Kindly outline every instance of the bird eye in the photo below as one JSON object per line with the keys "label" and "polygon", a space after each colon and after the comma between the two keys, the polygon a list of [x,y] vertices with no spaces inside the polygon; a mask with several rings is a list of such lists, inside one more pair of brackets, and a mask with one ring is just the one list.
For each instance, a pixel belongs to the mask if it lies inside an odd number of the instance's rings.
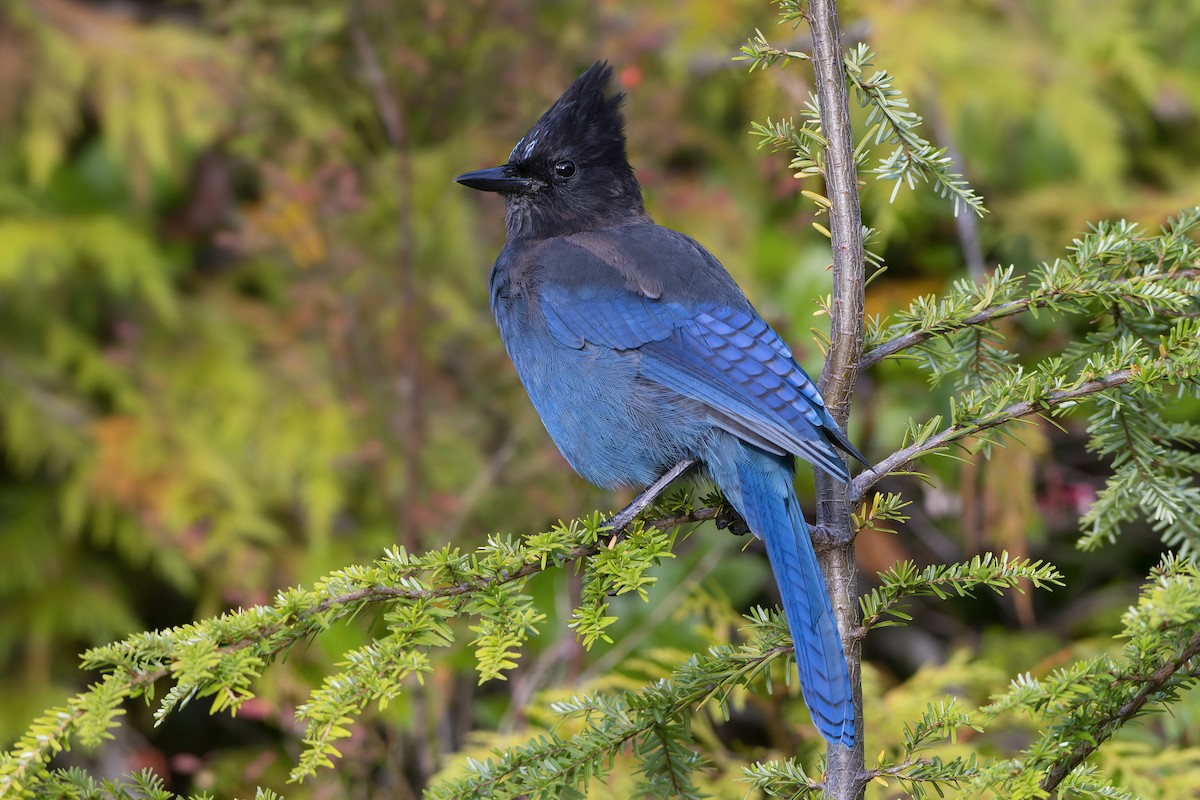
{"label": "bird eye", "polygon": [[563,160],[558,162],[554,166],[554,170],[557,177],[564,179],[568,179],[576,174],[576,165],[571,160]]}

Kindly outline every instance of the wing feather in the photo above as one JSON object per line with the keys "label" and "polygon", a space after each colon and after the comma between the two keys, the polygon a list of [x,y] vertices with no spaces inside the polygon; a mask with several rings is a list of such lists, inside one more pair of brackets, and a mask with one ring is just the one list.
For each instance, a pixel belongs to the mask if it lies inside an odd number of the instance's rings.
{"label": "wing feather", "polygon": [[[657,298],[644,295],[628,277],[629,265],[609,266],[590,250],[566,243],[544,262],[553,265],[539,276],[539,305],[552,336],[563,345],[581,349],[586,343],[639,354],[642,377],[702,404],[714,424],[769,452],[795,454],[843,480],[849,477],[846,464],[834,445],[861,459],[827,411],[816,385],[794,360],[791,351],[773,329],[762,320],[739,293],[729,303],[714,302],[686,296],[682,290],[671,293],[669,285]],[[572,281],[572,274],[587,273],[587,281]],[[718,264],[700,263],[710,269]]]}

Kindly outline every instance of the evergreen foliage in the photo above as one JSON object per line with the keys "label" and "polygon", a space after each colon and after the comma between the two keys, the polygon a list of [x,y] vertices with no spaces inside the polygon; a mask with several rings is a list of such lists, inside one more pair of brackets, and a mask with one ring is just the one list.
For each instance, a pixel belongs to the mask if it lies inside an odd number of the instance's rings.
{"label": "evergreen foliage", "polygon": [[[285,352],[280,334],[262,334],[250,323],[255,311],[219,285],[179,292],[179,267],[144,225],[112,209],[140,207],[176,169],[179,155],[216,141],[232,95],[248,93],[261,110],[311,132],[330,129],[328,116],[280,81],[237,85],[232,53],[170,27],[116,29],[117,39],[75,51],[56,29],[17,5],[14,20],[34,37],[54,75],[50,90],[30,95],[20,139],[28,170],[24,191],[0,193],[0,447],[5,467],[27,484],[52,476],[48,491],[11,493],[4,533],[25,548],[52,546],[36,535],[51,517],[73,535],[112,545],[134,563],[150,560],[168,585],[187,590],[202,571],[241,572],[225,559],[235,541],[263,547],[289,535],[280,518],[299,518],[305,546],[326,549],[352,486],[326,468],[350,451],[356,420],[338,401],[337,389],[268,354]],[[1088,448],[1110,468],[1103,488],[1080,522],[1080,549],[1110,548],[1136,522],[1146,520],[1168,550],[1122,618],[1118,644],[1099,638],[1063,654],[1055,668],[1028,663],[1016,678],[963,653],[888,690],[868,666],[864,678],[868,791],[912,796],[1137,798],[1139,775],[1168,775],[1178,798],[1195,794],[1200,751],[1192,742],[1167,750],[1116,736],[1132,722],[1179,707],[1200,675],[1200,521],[1200,427],[1179,412],[1200,387],[1200,208],[1188,208],[1154,232],[1126,221],[1096,223],[1057,259],[1026,271],[1011,265],[867,322],[864,369],[889,358],[916,366],[949,399],[947,413],[910,419],[903,442],[850,485],[856,531],[902,529],[910,499],[881,479],[915,474],[933,483],[939,456],[961,459],[998,446],[1021,447],[1021,424],[1036,416],[1061,425],[1085,417]],[[210,713],[236,715],[263,692],[272,670],[302,647],[373,616],[370,637],[345,648],[296,712],[304,734],[290,777],[303,782],[334,766],[363,723],[438,675],[437,664],[466,648],[480,683],[507,679],[539,634],[568,625],[585,648],[613,640],[621,594],[656,601],[655,585],[688,525],[730,517],[720,498],[679,494],[660,499],[630,523],[593,514],[529,535],[494,534],[480,548],[388,548],[382,557],[280,592],[271,601],[90,648],[82,658],[93,685],[39,716],[0,760],[0,797],[175,798],[151,771],[105,781],[55,760],[68,750],[99,747],[141,702],[162,722],[202,700]],[[581,797],[605,781],[628,779],[627,796],[819,797],[826,769],[804,720],[785,720],[801,733],[797,747],[766,753],[723,740],[716,730],[767,694],[796,695],[790,642],[780,612],[758,608],[732,626],[735,638],[700,653],[643,653],[622,672],[530,698],[521,742],[499,733],[482,735],[439,776],[428,797]],[[848,50],[844,72],[865,115],[856,155],[861,172],[898,187],[928,184],[958,212],[984,213],[982,202],[946,154],[921,133],[922,119],[866,44]],[[906,560],[879,574],[879,585],[862,597],[860,638],[912,621],[905,604],[921,596],[952,604],[979,593],[1054,589],[1070,580],[1052,564],[1006,553],[923,567]],[[54,203],[52,191],[82,124],[73,109],[92,103],[106,150],[91,155],[101,173],[112,158],[139,177],[118,201],[98,189],[81,210]],[[820,178],[825,167],[818,109],[812,99],[796,118],[754,124],[752,133],[764,148],[787,152],[796,178]],[[578,602],[568,619],[550,619],[534,598],[536,576],[573,570],[583,578]],[[1010,322],[1026,317],[1063,326],[1068,341],[1053,354],[1009,350]],[[807,60],[801,49],[773,46],[760,31],[741,50],[752,71]],[[99,599],[83,626],[95,637],[136,627],[118,603]],[[126,62],[138,48],[195,77],[182,91]],[[298,267],[315,265],[326,242],[318,231],[292,240],[289,255]],[[127,309],[128,339],[102,342],[109,307]],[[785,23],[804,23],[806,4],[787,0],[778,9]],[[262,10],[250,3],[226,20],[253,29]],[[1134,49],[1118,59],[1124,75],[1149,69]],[[186,555],[196,521],[205,522],[200,555]],[[316,211],[289,206],[272,223]],[[818,217],[830,200],[808,188]],[[330,31],[345,21],[336,10],[323,18]],[[387,397],[363,403],[386,415]]]}
{"label": "evergreen foliage", "polygon": [[[909,108],[909,101],[894,85],[894,78],[884,70],[867,73],[876,57],[864,42],[845,55],[845,73],[850,84],[854,87],[859,104],[867,110],[866,131],[855,150],[860,173],[865,167],[870,149],[885,144],[896,146],[889,154],[880,158],[879,164],[868,171],[880,181],[893,181],[892,201],[904,184],[913,189],[918,182],[931,183],[939,196],[953,198],[954,214],[965,208],[978,215],[985,213],[983,202],[960,173],[954,172],[945,148],[936,148],[917,132],[924,120]],[[760,138],[760,145],[795,151],[791,165],[798,178],[823,174],[825,139],[821,136],[817,98],[811,95],[799,129],[792,121],[754,123],[752,132]],[[759,30],[734,60],[749,60],[751,71],[796,59],[807,60],[807,54],[772,47]],[[828,208],[828,201],[814,197],[822,207]],[[785,19],[798,12],[784,10]],[[796,26],[803,21],[802,16],[796,19]]]}

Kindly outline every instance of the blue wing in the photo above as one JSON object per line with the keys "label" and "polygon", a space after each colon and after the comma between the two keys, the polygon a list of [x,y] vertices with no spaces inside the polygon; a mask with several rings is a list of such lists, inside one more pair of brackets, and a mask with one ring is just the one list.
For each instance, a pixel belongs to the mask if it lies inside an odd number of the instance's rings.
{"label": "blue wing", "polygon": [[[642,377],[703,404],[714,424],[769,452],[795,454],[843,480],[848,477],[847,467],[832,443],[860,458],[830,416],[814,383],[796,363],[789,348],[749,305],[739,291],[724,302],[703,300],[666,285],[657,298],[646,295],[625,269],[610,268],[606,275],[592,254],[574,246],[572,253],[557,252],[549,262],[588,272],[588,282],[571,282],[565,268],[544,275],[540,288],[540,308],[555,339],[566,346],[581,348],[587,343],[639,354]],[[702,284],[704,269],[724,270],[703,250],[687,254],[696,260],[701,254],[712,262],[693,262],[695,282]],[[672,255],[668,247],[659,257]]]}

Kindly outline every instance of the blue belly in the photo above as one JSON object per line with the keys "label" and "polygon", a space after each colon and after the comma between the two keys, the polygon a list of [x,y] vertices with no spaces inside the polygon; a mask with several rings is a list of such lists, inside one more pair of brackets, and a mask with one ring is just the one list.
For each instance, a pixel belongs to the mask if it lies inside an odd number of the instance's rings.
{"label": "blue belly", "polygon": [[501,332],[512,361],[546,429],[570,465],[589,482],[605,488],[648,485],[682,458],[694,457],[700,444],[713,432],[696,403],[638,376],[640,356],[636,351],[617,351],[588,344],[580,349],[566,347],[545,332],[501,318]]}

